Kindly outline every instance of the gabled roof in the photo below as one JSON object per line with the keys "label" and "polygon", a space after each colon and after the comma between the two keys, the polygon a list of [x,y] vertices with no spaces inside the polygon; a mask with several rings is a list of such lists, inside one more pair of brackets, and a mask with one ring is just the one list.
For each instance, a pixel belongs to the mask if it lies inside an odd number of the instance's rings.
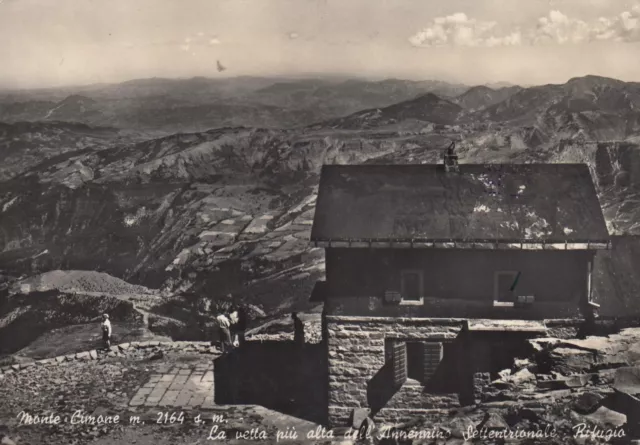
{"label": "gabled roof", "polygon": [[429,242],[494,243],[605,243],[609,246],[609,236],[594,185],[588,167],[583,164],[460,164],[458,172],[445,172],[443,165],[327,165],[323,167],[311,236],[311,240],[317,245],[325,245],[329,242]]}

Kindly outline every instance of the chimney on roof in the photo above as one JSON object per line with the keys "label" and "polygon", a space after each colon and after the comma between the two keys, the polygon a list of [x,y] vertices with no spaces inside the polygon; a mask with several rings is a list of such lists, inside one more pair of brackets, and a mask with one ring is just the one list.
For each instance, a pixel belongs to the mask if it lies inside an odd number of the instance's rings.
{"label": "chimney on roof", "polygon": [[455,141],[453,141],[448,148],[444,151],[443,155],[443,159],[446,172],[459,172],[458,160],[458,156],[454,154],[455,145]]}

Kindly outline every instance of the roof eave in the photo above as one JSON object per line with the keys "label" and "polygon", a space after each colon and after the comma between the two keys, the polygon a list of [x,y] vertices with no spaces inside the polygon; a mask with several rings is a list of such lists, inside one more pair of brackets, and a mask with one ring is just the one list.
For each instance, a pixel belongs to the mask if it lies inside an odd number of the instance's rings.
{"label": "roof eave", "polygon": [[460,249],[518,250],[610,250],[612,246],[610,239],[596,240],[572,240],[558,241],[536,240],[463,240],[389,239],[353,239],[349,240],[337,239],[315,239],[310,240],[311,247],[320,248],[425,248]]}

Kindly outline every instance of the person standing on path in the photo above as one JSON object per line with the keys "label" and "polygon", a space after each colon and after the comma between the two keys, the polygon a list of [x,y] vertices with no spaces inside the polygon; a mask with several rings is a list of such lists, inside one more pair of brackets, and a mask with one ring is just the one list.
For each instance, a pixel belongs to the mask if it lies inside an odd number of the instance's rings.
{"label": "person standing on path", "polygon": [[105,349],[109,349],[111,345],[111,341],[112,329],[108,314],[104,313],[102,316],[101,331],[102,329],[102,338],[103,344]]}
{"label": "person standing on path", "polygon": [[221,313],[216,317],[216,321],[218,325],[219,338],[221,346],[221,350],[223,354],[229,352],[232,347],[230,329],[231,323],[228,317],[225,314]]}
{"label": "person standing on path", "polygon": [[248,320],[248,315],[246,306],[242,305],[235,311],[237,314],[237,320],[234,326],[234,334],[238,341],[238,345],[241,346],[245,343],[245,332],[247,328]]}

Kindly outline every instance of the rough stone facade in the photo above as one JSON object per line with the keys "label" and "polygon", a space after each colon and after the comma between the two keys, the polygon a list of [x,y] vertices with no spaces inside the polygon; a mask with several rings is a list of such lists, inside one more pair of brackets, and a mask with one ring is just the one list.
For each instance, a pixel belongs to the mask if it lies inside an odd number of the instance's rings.
{"label": "rough stone facade", "polygon": [[[418,382],[408,381],[398,390],[393,390],[391,381],[385,374],[385,340],[391,339],[431,341],[452,341],[458,336],[464,324],[464,320],[456,319],[442,319],[327,316],[329,399],[328,417],[330,425],[345,425],[349,420],[352,410],[356,408],[371,408],[374,419],[393,422],[407,420],[418,414],[422,416],[437,416],[449,408],[460,405],[457,394],[429,394]],[[384,393],[387,388],[390,394],[390,398],[376,397],[376,393]]]}
{"label": "rough stone facade", "polygon": [[491,383],[490,373],[475,373],[473,376],[473,390],[474,402],[480,403],[482,393],[487,385]]}
{"label": "rough stone facade", "polygon": [[[417,415],[436,418],[452,408],[474,403],[479,400],[483,389],[491,380],[491,376],[500,370],[510,367],[518,351],[522,352],[528,338],[545,334],[538,332],[469,332],[466,328],[468,320],[458,319],[348,316],[326,315],[326,324],[328,364],[328,421],[331,426],[343,426],[349,424],[351,413],[358,408],[369,408],[375,421],[400,422],[411,420]],[[409,377],[400,387],[394,387],[394,383],[387,342],[396,340],[410,343],[414,342],[441,343],[445,346],[440,369],[427,371],[426,362],[422,372],[436,374],[435,386]],[[577,328],[579,320],[557,320],[543,320],[548,326],[548,331],[563,337],[571,336]]]}

